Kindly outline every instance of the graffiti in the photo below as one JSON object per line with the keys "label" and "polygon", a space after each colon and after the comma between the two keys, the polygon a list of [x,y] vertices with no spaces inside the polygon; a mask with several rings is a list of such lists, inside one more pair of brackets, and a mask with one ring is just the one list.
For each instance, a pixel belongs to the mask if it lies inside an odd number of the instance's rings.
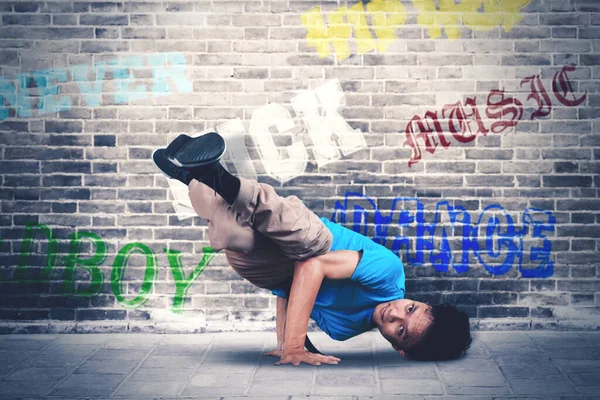
{"label": "graffiti", "polygon": [[[519,271],[524,278],[543,278],[552,276],[554,263],[551,259],[552,242],[545,236],[545,232],[554,232],[556,219],[551,212],[529,207],[523,211],[519,227],[510,215],[502,206],[495,204],[486,206],[476,219],[462,206],[453,206],[447,200],[438,201],[432,222],[426,222],[424,206],[417,198],[399,197],[393,199],[388,211],[380,210],[373,199],[359,193],[347,192],[343,202],[337,201],[330,221],[344,224],[354,231],[371,237],[373,241],[389,248],[406,262],[417,267],[429,262],[438,272],[448,272],[451,267],[458,273],[466,273],[469,269],[469,257],[471,252],[483,267],[492,275],[503,275],[510,271],[516,263]],[[370,226],[373,230],[373,235],[368,234]]]}
{"label": "graffiti", "polygon": [[[191,81],[187,79],[184,73],[185,59],[183,53],[169,52],[123,58],[104,61],[90,65],[85,64],[75,65],[69,68],[49,69],[22,73],[17,76],[16,83],[5,78],[0,78],[0,121],[9,117],[9,109],[5,106],[15,107],[17,117],[32,117],[35,111],[38,115],[49,114],[72,109],[71,98],[67,95],[60,96],[58,82],[68,82],[68,72],[80,91],[82,98],[88,107],[98,107],[101,103],[103,82],[108,72],[112,73],[115,87],[113,101],[118,104],[148,98],[148,90],[146,85],[136,85],[133,71],[136,67],[146,69],[151,68],[152,74],[152,86],[150,92],[154,98],[167,95],[172,93],[171,85],[175,86],[179,93],[187,93],[193,90]],[[34,96],[29,96],[28,89],[33,86],[37,88],[38,93]]]}
{"label": "graffiti", "polygon": [[[361,0],[350,7],[342,6],[328,13],[327,20],[319,5],[301,15],[301,21],[308,31],[306,36],[308,45],[315,48],[321,59],[330,56],[332,47],[338,60],[344,60],[351,55],[350,43],[353,32],[356,39],[356,47],[359,54],[370,52],[376,49],[380,52],[386,51],[397,38],[395,30],[406,23],[407,18],[405,6],[398,0],[371,0],[366,5],[366,11]],[[448,39],[459,39],[461,36],[460,23],[474,30],[489,30],[501,25],[507,33],[522,20],[521,10],[530,4],[531,0],[463,0],[457,4],[454,0],[438,0],[436,5],[436,0],[413,0],[413,4],[418,12],[417,22],[426,29],[432,40],[440,37],[444,28]],[[371,28],[367,23],[367,15],[371,18]],[[371,35],[370,28],[374,31],[376,38]]]}
{"label": "graffiti", "polygon": [[370,15],[377,41],[372,37],[366,17],[362,2],[358,2],[349,8],[343,6],[329,13],[327,24],[319,6],[313,8],[301,16],[302,23],[307,29],[307,42],[309,46],[315,47],[320,57],[324,58],[331,54],[331,44],[338,59],[343,60],[350,56],[350,41],[353,30],[356,38],[357,49],[360,54],[372,51],[376,49],[380,52],[385,51],[397,37],[395,33],[395,28],[406,23],[406,14],[404,5],[398,1],[390,0],[374,0],[366,4],[367,11]]}
{"label": "graffiti", "polygon": [[[516,127],[523,116],[524,103],[514,97],[506,95],[504,89],[499,90],[491,90],[487,96],[485,114],[492,121],[488,130],[478,111],[476,97],[468,97],[464,104],[460,101],[443,106],[441,115],[447,124],[447,130],[458,143],[467,143],[475,139],[479,134],[486,136],[490,131],[495,134],[503,133],[507,129]],[[428,153],[434,154],[439,144],[446,149],[452,144],[445,136],[445,132],[439,119],[437,111],[426,111],[423,117],[416,115],[410,120],[405,129],[406,139],[403,145],[411,148],[411,157],[408,162],[409,168],[420,162],[424,156],[421,144]],[[534,102],[537,109],[531,113],[531,120],[548,116],[552,110],[552,101],[541,79],[541,75],[537,74],[523,79],[520,83],[520,87],[528,87],[530,92],[526,100]],[[567,73],[575,70],[575,66],[565,66],[552,78],[552,92],[558,101],[563,105],[569,107],[580,105],[587,96],[587,92],[577,99]]]}
{"label": "graffiti", "polygon": [[449,39],[461,39],[460,23],[473,30],[481,31],[490,30],[501,25],[507,33],[523,19],[520,11],[530,4],[532,0],[462,0],[458,3],[453,0],[437,0],[438,7],[435,0],[419,1],[413,1],[413,5],[419,10],[418,23],[424,26],[432,40],[438,38],[442,35],[442,27]]}
{"label": "graffiti", "polygon": [[[156,253],[148,246],[139,242],[132,242],[124,246],[118,251],[112,266],[110,279],[112,292],[119,304],[125,308],[140,308],[150,299],[158,271],[158,263]],[[69,252],[62,260],[65,266],[63,280],[60,288],[62,293],[81,296],[96,296],[102,289],[105,278],[100,266],[107,260],[107,244],[96,232],[80,231],[69,235]],[[26,226],[16,267],[13,278],[14,282],[48,282],[53,279],[58,262],[59,244],[51,228],[42,224]],[[216,252],[210,247],[203,247],[203,257],[190,275],[186,277],[182,263],[180,250],[164,249],[169,261],[169,265],[175,284],[175,291],[171,312],[182,313],[188,290],[212,260]],[[123,286],[126,269],[131,256],[137,253],[145,255],[145,272],[139,293],[132,300],[127,297]],[[40,233],[44,241],[47,241],[47,251],[43,269],[38,271],[27,270],[33,251],[36,233]],[[77,278],[78,270],[85,271],[90,278],[86,283]],[[94,255],[82,258],[83,249],[91,247]],[[31,278],[37,271],[37,276]]]}
{"label": "graffiti", "polygon": [[[367,147],[363,133],[358,129],[353,129],[338,112],[338,108],[343,104],[344,93],[338,80],[334,79],[321,84],[313,90],[307,90],[291,99],[291,104],[296,114],[302,118],[308,135],[313,143],[314,157],[319,167],[326,165]],[[292,131],[295,124],[288,110],[276,103],[271,103],[253,111],[249,126],[249,133],[257,147],[258,153],[267,175],[281,182],[285,182],[300,175],[305,171],[308,161],[308,154],[305,146],[301,140],[295,140],[294,143],[280,150],[276,147],[273,136],[273,130],[281,134]],[[246,132],[241,119],[234,119],[217,126],[217,131],[224,137],[227,147],[226,159],[233,163],[238,175],[250,179],[257,179],[257,175],[244,140]],[[178,181],[171,179],[169,183],[174,199],[173,205],[180,220],[197,215],[193,209],[189,198],[187,186]]]}

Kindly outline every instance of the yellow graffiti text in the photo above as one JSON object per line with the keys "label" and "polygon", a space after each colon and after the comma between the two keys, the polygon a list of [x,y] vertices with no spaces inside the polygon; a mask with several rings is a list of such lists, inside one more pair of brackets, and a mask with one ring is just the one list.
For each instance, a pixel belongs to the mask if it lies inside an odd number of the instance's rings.
{"label": "yellow graffiti text", "polygon": [[[405,6],[397,0],[371,0],[364,9],[362,1],[349,7],[343,6],[323,15],[320,5],[301,15],[302,24],[306,27],[308,45],[314,47],[321,58],[329,56],[332,50],[340,61],[351,56],[351,40],[354,34],[356,50],[359,54],[370,52],[376,49],[380,52],[387,50],[397,38],[396,29],[406,23],[407,16]],[[521,12],[532,0],[463,0],[457,4],[452,0],[438,0],[437,5],[435,0],[413,0],[413,4],[418,12],[417,22],[426,29],[431,39],[442,37],[442,28],[449,39],[460,39],[462,25],[477,31],[490,30],[501,25],[507,33],[523,19]],[[371,26],[367,23],[367,16],[370,16]],[[375,33],[375,37],[371,34],[371,29]]]}

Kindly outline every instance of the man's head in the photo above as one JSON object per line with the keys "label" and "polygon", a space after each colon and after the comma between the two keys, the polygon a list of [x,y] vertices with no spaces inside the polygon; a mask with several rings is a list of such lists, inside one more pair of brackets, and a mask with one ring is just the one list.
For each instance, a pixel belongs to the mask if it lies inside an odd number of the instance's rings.
{"label": "man's head", "polygon": [[471,342],[469,318],[466,313],[459,311],[453,306],[448,304],[434,305],[406,299],[402,299],[380,304],[375,308],[372,320],[382,334],[402,356],[408,355],[411,359],[420,360],[444,360],[456,358],[469,348]]}

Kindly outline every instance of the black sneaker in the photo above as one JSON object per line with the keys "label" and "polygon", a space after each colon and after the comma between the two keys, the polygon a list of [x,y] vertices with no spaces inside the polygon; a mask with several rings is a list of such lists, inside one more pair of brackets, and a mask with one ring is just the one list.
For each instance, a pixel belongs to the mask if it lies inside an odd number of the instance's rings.
{"label": "black sneaker", "polygon": [[174,154],[184,146],[192,139],[189,135],[181,134],[176,138],[167,146],[166,151],[166,156],[171,159],[175,158],[174,157]]}
{"label": "black sneaker", "polygon": [[159,148],[154,151],[152,155],[153,162],[164,175],[171,179],[176,179],[187,185],[193,179],[190,172],[186,168],[179,167],[172,162],[167,156],[167,150],[163,148]]}
{"label": "black sneaker", "polygon": [[193,168],[209,166],[213,166],[219,162],[226,150],[226,144],[222,137],[217,132],[211,132],[189,140],[178,149],[173,155],[173,163],[178,166],[186,168]]}

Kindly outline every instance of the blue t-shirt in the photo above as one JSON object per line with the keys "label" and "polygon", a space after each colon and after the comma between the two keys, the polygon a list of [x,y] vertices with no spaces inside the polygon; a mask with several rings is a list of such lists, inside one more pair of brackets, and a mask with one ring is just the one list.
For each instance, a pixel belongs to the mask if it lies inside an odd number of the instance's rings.
{"label": "blue t-shirt", "polygon": [[[330,221],[325,218],[321,218],[334,237],[329,251],[342,250],[363,251],[362,257],[350,279],[324,279],[317,295],[315,303],[310,316],[324,332],[334,339],[342,341],[370,330],[375,327],[371,321],[375,306],[381,303],[403,298],[405,290],[405,277],[401,259],[385,247],[374,242],[367,237]],[[276,289],[271,292],[280,297],[288,298],[284,289]]]}

